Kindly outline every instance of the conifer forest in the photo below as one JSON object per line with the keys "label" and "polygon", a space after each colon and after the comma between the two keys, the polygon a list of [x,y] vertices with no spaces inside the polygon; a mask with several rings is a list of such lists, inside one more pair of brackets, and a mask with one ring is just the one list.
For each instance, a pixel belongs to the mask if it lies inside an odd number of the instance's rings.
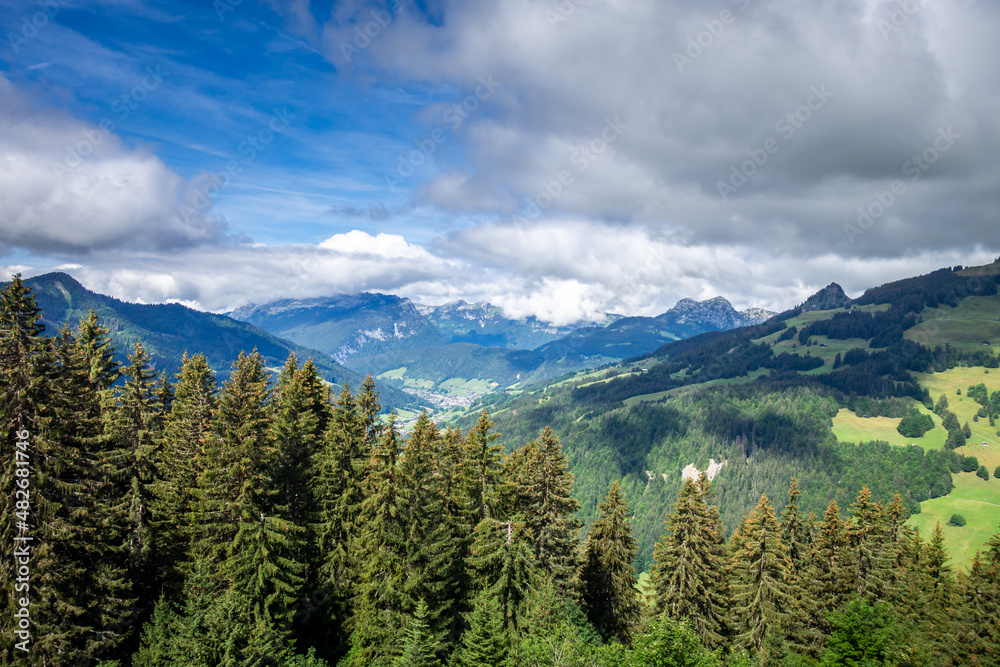
{"label": "conifer forest", "polygon": [[629,496],[615,479],[592,512],[581,512],[567,456],[553,430],[543,427],[517,446],[505,448],[487,410],[467,429],[437,426],[424,412],[404,435],[393,413],[384,414],[374,380],[337,389],[323,382],[312,361],[290,356],[282,369],[269,369],[256,351],[242,353],[221,384],[202,354],[185,355],[179,374],[156,373],[139,340],[119,365],[107,330],[95,315],[46,336],[32,291],[17,277],[2,290],[0,365],[4,512],[0,526],[7,551],[0,574],[3,602],[2,665],[130,667],[273,665],[283,667],[582,666],[920,665],[983,666],[1000,664],[1000,534],[963,571],[950,565],[941,528],[924,535],[905,525],[909,510],[900,495],[881,503],[863,486],[848,507],[832,501],[820,515],[805,508],[795,478],[780,497],[762,496],[726,530],[708,476],[683,481],[673,506],[659,516],[652,556],[637,573],[638,551]]}

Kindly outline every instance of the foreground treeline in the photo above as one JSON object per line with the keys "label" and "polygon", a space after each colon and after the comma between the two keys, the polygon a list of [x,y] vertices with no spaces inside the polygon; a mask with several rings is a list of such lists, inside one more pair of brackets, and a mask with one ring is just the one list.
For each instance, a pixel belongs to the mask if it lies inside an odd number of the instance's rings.
{"label": "foreground treeline", "polygon": [[19,597],[13,558],[3,558],[3,664],[156,666],[275,665],[291,667],[353,666],[728,665],[997,665],[1000,636],[1000,537],[966,574],[951,573],[939,531],[927,542],[906,527],[902,502],[880,505],[863,489],[845,518],[833,502],[821,521],[803,513],[794,483],[779,519],[765,495],[727,542],[707,479],[685,483],[656,546],[649,584],[643,592],[637,587],[631,511],[617,481],[583,529],[566,456],[550,430],[505,455],[486,412],[468,432],[437,428],[424,414],[403,440],[392,417],[382,418],[374,382],[332,396],[311,363],[290,358],[275,380],[257,353],[242,355],[220,388],[203,356],[186,357],[175,379],[155,375],[139,343],[119,368],[107,332],[94,317],[45,338],[33,298],[18,278],[0,293],[0,412],[7,444],[0,448],[3,494],[14,499],[18,478],[13,446],[21,430],[29,433],[30,501],[20,518],[11,503],[0,519],[0,531],[9,546],[19,534],[33,537],[30,562],[31,640],[27,655],[16,649],[12,621]]}

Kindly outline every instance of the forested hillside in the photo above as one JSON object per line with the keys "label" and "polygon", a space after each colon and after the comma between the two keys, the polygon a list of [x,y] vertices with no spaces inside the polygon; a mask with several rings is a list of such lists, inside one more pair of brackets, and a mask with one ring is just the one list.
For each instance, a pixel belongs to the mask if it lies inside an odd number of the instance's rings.
{"label": "forested hillside", "polygon": [[[651,558],[641,559],[633,523],[646,491],[612,476],[588,481],[604,498],[581,522],[571,458],[592,455],[579,450],[568,458],[553,430],[520,421],[517,447],[500,447],[497,426],[485,410],[467,431],[438,427],[424,414],[404,440],[392,416],[381,418],[378,390],[369,377],[355,394],[346,384],[334,398],[313,364],[290,357],[274,383],[257,351],[241,354],[221,388],[203,354],[186,357],[174,379],[155,378],[140,343],[119,366],[107,329],[93,316],[51,338],[44,336],[33,294],[18,277],[0,293],[0,413],[7,442],[2,462],[4,494],[17,500],[0,521],[0,531],[18,551],[0,570],[6,628],[0,641],[4,664],[177,666],[548,665],[995,665],[1000,657],[1000,536],[990,541],[967,573],[952,571],[939,526],[928,539],[904,525],[908,504],[942,483],[957,455],[875,445],[847,452],[822,438],[833,401],[803,388],[769,398],[735,390],[674,406],[644,405],[589,425],[594,436],[620,442],[621,453],[603,469],[626,468],[631,479],[645,442],[680,434],[710,454],[717,442],[733,442],[728,460],[753,481],[714,487],[705,475],[672,488],[670,504],[652,520],[656,541]],[[821,518],[807,514],[805,496],[796,481],[769,496],[766,492],[793,458],[824,462],[806,470],[810,494],[830,497]],[[752,512],[733,514],[735,491],[757,495]],[[636,564],[650,572],[647,586],[638,586]],[[667,462],[676,452],[665,446],[656,455]],[[853,501],[842,490],[852,483],[860,489]]]}
{"label": "forested hillside", "polygon": [[[566,446],[584,516],[592,517],[610,481],[618,478],[634,503],[640,568],[648,566],[661,517],[668,509],[682,484],[681,471],[690,464],[706,471],[711,459],[727,462],[715,482],[724,527],[728,536],[763,491],[773,498],[784,490],[793,476],[799,478],[804,510],[821,514],[832,499],[845,507],[861,485],[867,485],[881,503],[898,493],[911,513],[920,513],[920,501],[946,496],[953,489],[953,474],[977,470],[993,458],[992,450],[972,451],[958,419],[938,410],[944,448],[893,447],[873,435],[842,443],[833,435],[833,419],[842,409],[861,417],[890,417],[897,420],[935,407],[940,395],[931,395],[918,379],[923,374],[959,367],[998,368],[994,346],[951,344],[946,327],[972,326],[962,304],[980,303],[976,324],[982,338],[1000,341],[998,276],[991,266],[962,270],[948,269],[870,289],[852,303],[833,285],[802,305],[755,326],[705,334],[664,346],[654,354],[521,393],[485,397],[480,406],[490,410],[508,449],[549,425]],[[456,423],[470,427],[478,408]],[[962,320],[958,323],[937,312],[943,308]]]}
{"label": "forested hillside", "polygon": [[[73,327],[93,310],[109,330],[118,351],[118,362],[124,362],[128,351],[141,341],[152,365],[160,372],[175,373],[180,369],[182,354],[204,353],[210,365],[223,379],[227,376],[232,363],[243,350],[257,349],[269,367],[276,371],[291,352],[303,359],[312,358],[323,379],[338,385],[348,382],[359,384],[364,376],[337,363],[325,354],[282,339],[254,326],[219,315],[197,311],[179,304],[138,304],[125,302],[89,291],[73,278],[65,273],[50,273],[27,280],[43,313],[43,323],[52,334],[64,326]],[[415,397],[387,386],[383,398],[390,404],[397,407],[420,405]]]}

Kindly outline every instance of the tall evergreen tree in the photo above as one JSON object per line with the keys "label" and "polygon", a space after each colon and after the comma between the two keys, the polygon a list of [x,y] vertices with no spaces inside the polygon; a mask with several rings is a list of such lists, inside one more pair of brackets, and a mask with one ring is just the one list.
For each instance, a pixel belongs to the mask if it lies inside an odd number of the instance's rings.
{"label": "tall evergreen tree", "polygon": [[212,416],[217,404],[215,377],[204,355],[197,354],[189,358],[185,353],[171,404],[171,412],[166,416],[162,445],[155,463],[157,476],[153,484],[154,502],[152,510],[152,522],[156,544],[156,553],[161,559],[161,577],[168,590],[177,592],[190,571],[194,561],[193,545],[202,520],[198,513],[198,481],[207,464],[213,434],[211,428]]}
{"label": "tall evergreen tree", "polygon": [[[19,517],[12,511],[4,512],[0,517],[0,537],[5,545],[15,545],[15,537],[35,537],[38,525],[35,516],[40,509],[33,496],[39,473],[39,458],[44,450],[40,446],[40,429],[51,400],[54,359],[48,352],[49,343],[43,336],[44,326],[41,322],[41,312],[31,291],[17,274],[0,292],[0,421],[4,442],[11,444],[0,448],[0,492],[13,503],[17,511],[29,511],[24,523],[31,528],[18,528]],[[11,621],[15,612],[15,601],[22,596],[15,593],[14,569],[6,564],[0,568],[1,621],[0,646],[2,662],[14,664],[14,636]],[[17,485],[20,479],[25,487]]]}
{"label": "tall evergreen tree", "polygon": [[126,555],[128,570],[141,606],[156,598],[154,540],[151,522],[151,508],[155,501],[152,492],[152,485],[156,476],[156,460],[162,435],[162,415],[155,381],[156,375],[141,343],[137,343],[124,372],[124,379],[118,390],[115,404],[110,411],[108,433],[114,444],[106,459],[110,474],[112,503],[121,505],[125,516],[119,528]]}
{"label": "tall evergreen tree", "polygon": [[321,566],[320,579],[344,605],[351,596],[353,583],[350,554],[363,495],[362,487],[364,475],[371,453],[366,443],[363,423],[358,414],[357,402],[346,383],[335,401],[334,408],[324,439],[323,445],[317,457],[317,471],[313,490],[318,511],[318,521],[315,527],[319,549],[324,559]]}
{"label": "tall evergreen tree", "polygon": [[401,469],[409,502],[405,594],[407,611],[412,613],[421,599],[428,608],[428,622],[435,639],[441,640],[450,630],[461,591],[461,581],[452,565],[464,555],[461,528],[455,517],[447,511],[447,486],[440,467],[442,457],[440,433],[425,411],[414,425],[402,456]]}
{"label": "tall evergreen tree", "polygon": [[502,624],[502,614],[497,599],[488,591],[484,590],[475,598],[472,612],[469,617],[469,629],[462,635],[462,645],[459,656],[460,667],[496,667],[506,664],[510,648],[510,639]]}
{"label": "tall evergreen tree", "polygon": [[632,564],[636,556],[636,546],[631,530],[632,517],[618,481],[614,481],[606,499],[598,506],[599,517],[590,530],[584,549],[584,557],[580,574],[583,601],[590,621],[606,640],[616,639],[626,644],[640,616],[640,605],[636,588],[635,570]]}
{"label": "tall evergreen tree", "polygon": [[807,517],[803,515],[799,502],[801,492],[798,487],[798,480],[793,478],[788,491],[789,500],[782,513],[780,522],[783,540],[788,548],[789,556],[792,566],[792,573],[796,578],[805,576],[811,540],[811,527]]}
{"label": "tall evergreen tree", "polygon": [[440,663],[436,657],[436,643],[433,638],[427,621],[428,611],[426,603],[422,599],[418,604],[412,620],[407,630],[401,655],[393,662],[393,667],[437,667]]}
{"label": "tall evergreen tree", "polygon": [[756,652],[761,652],[769,635],[781,632],[795,601],[790,594],[790,561],[772,505],[766,495],[762,495],[760,500],[747,519],[741,547],[735,555],[733,590],[739,645]]}
{"label": "tall evergreen tree", "polygon": [[656,611],[673,619],[688,622],[705,645],[715,647],[722,643],[727,610],[725,572],[726,550],[717,511],[707,503],[710,496],[710,483],[704,473],[698,483],[690,479],[685,481],[673,511],[665,523],[665,534],[654,548],[654,565],[650,574]]}
{"label": "tall evergreen tree", "polygon": [[982,666],[1000,663],[1000,534],[993,536],[987,544],[985,553],[977,553],[967,575],[960,576],[959,585],[958,617],[955,621],[948,652],[952,657],[952,664],[959,665]]}
{"label": "tall evergreen tree", "polygon": [[293,352],[279,375],[274,400],[274,412],[270,427],[275,449],[275,465],[274,478],[281,504],[287,507],[286,518],[305,528],[315,514],[311,489],[314,460],[322,444],[323,435],[330,418],[329,390],[320,377],[314,364],[309,360],[300,368]]}
{"label": "tall evergreen tree", "polygon": [[478,510],[479,521],[490,518],[497,503],[497,486],[499,482],[502,463],[502,446],[493,444],[500,434],[493,432],[494,422],[489,419],[488,413],[484,409],[475,427],[468,433],[466,445],[469,458],[473,466],[470,494]]}
{"label": "tall evergreen tree", "polygon": [[244,659],[256,662],[266,658],[278,658],[289,653],[283,633],[302,583],[303,565],[297,558],[304,552],[301,543],[303,529],[284,517],[288,513],[278,498],[278,489],[272,477],[275,450],[270,435],[272,410],[270,380],[262,357],[255,351],[249,355],[241,354],[233,366],[230,378],[224,385],[213,427],[216,431],[220,466],[210,466],[206,477],[210,490],[204,497],[209,500],[208,518],[217,524],[205,533],[210,543],[197,551],[207,557],[210,567],[217,562],[221,564],[220,573],[234,602],[237,625],[250,629],[245,637],[230,641]]}
{"label": "tall evergreen tree", "polygon": [[503,627],[515,637],[519,629],[519,610],[531,587],[532,580],[536,573],[531,550],[531,537],[519,516],[509,521],[503,522],[492,519],[485,519],[476,527],[469,564],[474,574],[473,585],[488,591],[493,599],[499,604]]}
{"label": "tall evergreen tree", "polygon": [[864,487],[859,493],[855,502],[852,506],[853,521],[849,528],[849,533],[856,560],[856,593],[872,601],[883,599],[891,582],[893,554],[888,547],[887,528],[881,505],[873,501],[869,488]]}
{"label": "tall evergreen tree", "polygon": [[371,375],[367,374],[359,390],[357,400],[358,412],[366,445],[370,450],[378,442],[386,425],[381,421],[380,413],[382,408],[379,397],[379,392]]}
{"label": "tall evergreen tree", "polygon": [[359,511],[359,529],[353,549],[357,565],[356,584],[350,622],[352,650],[346,665],[360,667],[379,661],[384,662],[396,653],[396,643],[405,624],[404,586],[406,575],[409,500],[397,461],[400,446],[393,413],[374,451],[366,470],[364,482],[364,500]]}
{"label": "tall evergreen tree", "polygon": [[575,516],[580,504],[572,495],[573,475],[569,471],[568,460],[557,438],[550,428],[546,427],[538,441],[531,441],[505,458],[502,475],[506,509],[511,515],[521,515],[533,537],[534,556],[540,570],[555,581],[560,590],[567,593],[575,571],[576,535],[581,525]]}

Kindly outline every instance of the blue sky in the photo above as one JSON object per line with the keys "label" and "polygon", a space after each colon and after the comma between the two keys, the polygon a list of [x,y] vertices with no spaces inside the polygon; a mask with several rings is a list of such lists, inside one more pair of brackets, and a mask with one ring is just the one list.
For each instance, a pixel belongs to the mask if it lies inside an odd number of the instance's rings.
{"label": "blue sky", "polygon": [[389,292],[437,303],[458,298],[493,301],[515,316],[534,315],[558,323],[597,318],[606,311],[656,315],[683,297],[726,296],[739,307],[786,308],[835,279],[850,291],[946,265],[987,262],[999,255],[1000,83],[995,75],[1000,9],[995,1],[859,0],[817,2],[718,0],[706,3],[588,0],[377,1],[229,0],[198,2],[13,0],[0,11],[0,270],[30,274],[66,269],[91,288],[129,300],[176,301],[219,312],[250,302],[367,290]]}

